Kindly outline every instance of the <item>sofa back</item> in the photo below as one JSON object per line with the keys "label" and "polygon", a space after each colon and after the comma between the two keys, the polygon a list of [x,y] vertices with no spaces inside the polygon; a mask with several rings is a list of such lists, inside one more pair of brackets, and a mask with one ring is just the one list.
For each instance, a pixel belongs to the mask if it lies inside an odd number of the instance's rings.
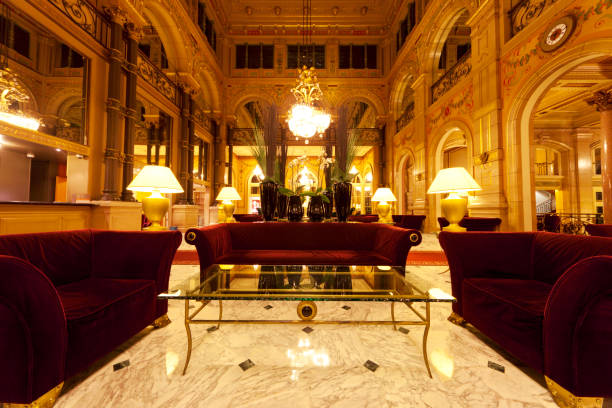
{"label": "sofa back", "polygon": [[274,223],[241,223],[225,224],[231,237],[231,246],[233,250],[317,250],[370,250],[374,249],[378,232],[387,225],[359,223],[302,223],[276,222]]}
{"label": "sofa back", "polygon": [[541,232],[535,234],[533,254],[533,271],[535,279],[552,284],[572,265],[585,258],[598,255],[612,255],[612,238],[584,236],[554,233]]}
{"label": "sofa back", "polygon": [[87,278],[91,275],[92,239],[92,233],[88,230],[79,230],[77,231],[68,231],[22,234],[0,236],[0,255],[9,255],[23,259],[37,267],[57,286],[81,280]]}

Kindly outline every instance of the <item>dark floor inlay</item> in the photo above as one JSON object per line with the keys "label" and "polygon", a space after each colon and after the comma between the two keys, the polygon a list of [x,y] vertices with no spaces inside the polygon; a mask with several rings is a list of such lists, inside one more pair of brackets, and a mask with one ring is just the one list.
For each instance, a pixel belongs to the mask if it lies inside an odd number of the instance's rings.
{"label": "dark floor inlay", "polygon": [[350,310],[351,308],[352,307],[346,305],[341,307],[345,310]]}
{"label": "dark floor inlay", "polygon": [[398,330],[404,334],[408,334],[409,333],[409,329],[408,329],[404,327],[400,327]]}
{"label": "dark floor inlay", "polygon": [[268,310],[274,307],[270,305],[267,305],[263,308],[267,310]]}
{"label": "dark floor inlay", "polygon": [[249,369],[255,365],[250,359],[248,359],[239,364],[239,365],[242,370],[245,371]]}
{"label": "dark floor inlay", "polygon": [[209,326],[211,327],[207,328],[207,332],[213,332],[217,330],[218,330],[219,327],[217,326]]}
{"label": "dark floor inlay", "polygon": [[494,362],[490,361],[488,361],[488,367],[503,373],[505,373],[505,368],[504,366]]}
{"label": "dark floor inlay", "polygon": [[116,371],[129,366],[130,364],[129,360],[125,360],[125,361],[120,362],[113,365],[113,370]]}
{"label": "dark floor inlay", "polygon": [[370,360],[367,360],[364,364],[364,366],[368,369],[373,372],[375,372],[379,366],[379,365],[374,362]]}
{"label": "dark floor inlay", "polygon": [[313,330],[314,332],[314,329],[310,327],[306,327],[301,330],[308,334],[310,334]]}

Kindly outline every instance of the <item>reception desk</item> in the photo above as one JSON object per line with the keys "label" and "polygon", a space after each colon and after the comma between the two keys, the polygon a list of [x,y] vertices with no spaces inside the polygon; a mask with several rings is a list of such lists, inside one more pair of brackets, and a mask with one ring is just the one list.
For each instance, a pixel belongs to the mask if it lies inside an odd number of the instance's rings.
{"label": "reception desk", "polygon": [[82,229],[92,228],[110,230],[141,230],[141,204],[136,202],[95,201],[86,203],[59,203],[37,202],[0,202],[0,234],[30,233]]}

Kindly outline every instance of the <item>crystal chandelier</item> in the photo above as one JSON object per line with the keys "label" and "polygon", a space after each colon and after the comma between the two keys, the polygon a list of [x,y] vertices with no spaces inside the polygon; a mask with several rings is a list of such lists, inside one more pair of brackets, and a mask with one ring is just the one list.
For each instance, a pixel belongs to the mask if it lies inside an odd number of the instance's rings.
{"label": "crystal chandelier", "polygon": [[[312,42],[311,0],[303,0],[302,43],[302,50],[310,49],[310,61],[304,61],[304,65],[298,71],[297,85],[291,91],[296,99],[296,103],[289,112],[287,121],[290,131],[295,135],[298,140],[300,136],[305,139],[305,143],[308,144],[308,139],[312,137],[316,134],[322,134],[329,127],[331,119],[329,114],[314,106],[314,101],[319,101],[322,97],[322,92],[320,88],[314,65],[314,46]],[[310,68],[306,67],[306,62],[309,62]]]}

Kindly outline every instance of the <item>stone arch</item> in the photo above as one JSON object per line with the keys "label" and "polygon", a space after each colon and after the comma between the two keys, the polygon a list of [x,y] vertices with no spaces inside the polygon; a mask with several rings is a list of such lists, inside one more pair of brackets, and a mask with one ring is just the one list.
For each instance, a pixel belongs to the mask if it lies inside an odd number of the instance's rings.
{"label": "stone arch", "polygon": [[506,119],[506,130],[508,150],[505,157],[507,195],[509,203],[509,222],[512,230],[532,230],[536,227],[534,182],[531,163],[533,162],[531,149],[533,138],[531,127],[533,114],[541,98],[547,91],[562,75],[583,63],[595,58],[611,55],[612,39],[599,39],[577,45],[553,57],[545,64],[530,75],[511,100]]}
{"label": "stone arch", "polygon": [[346,94],[340,97],[336,105],[338,107],[342,106],[350,102],[362,102],[366,103],[371,106],[374,110],[376,115],[383,115],[385,112],[384,105],[379,97],[371,92],[367,91],[357,91],[353,94]]}
{"label": "stone arch", "polygon": [[447,12],[441,14],[438,24],[434,23],[426,42],[426,49],[424,57],[424,64],[422,64],[426,71],[431,73],[433,83],[436,79],[434,76],[437,70],[437,64],[440,58],[444,45],[449,34],[457,21],[462,17],[463,13],[467,12],[471,15],[472,11],[467,2],[458,1],[447,5]]}
{"label": "stone arch", "polygon": [[188,52],[188,44],[191,44],[191,40],[183,33],[178,24],[173,17],[173,14],[168,12],[169,5],[165,5],[158,1],[149,1],[145,3],[144,13],[156,30],[165,49],[169,65],[169,69],[179,72],[191,72],[191,59]]}
{"label": "stone arch", "polygon": [[[443,165],[443,150],[446,142],[450,136],[459,131],[464,135],[466,143],[467,164],[466,168],[469,174],[473,175],[473,136],[472,131],[466,123],[460,120],[452,120],[445,124],[437,133],[435,137],[431,140],[429,151],[433,153],[434,160],[430,161],[427,184],[428,189],[436,175]],[[429,224],[432,226],[437,224],[437,217],[441,217],[440,194],[435,194],[432,198],[429,216]]]}
{"label": "stone arch", "polygon": [[[396,196],[398,199],[398,209],[401,214],[407,214],[409,204],[407,196],[408,191],[404,191],[407,184],[415,186],[415,176],[414,169],[412,175],[407,175],[406,168],[411,161],[412,167],[416,167],[416,158],[412,149],[408,148],[398,162],[398,167],[396,170],[396,180],[400,180],[396,185]],[[406,178],[410,178],[407,181]]]}
{"label": "stone arch", "polygon": [[205,66],[196,66],[193,71],[196,72],[196,77],[200,86],[202,97],[207,109],[214,111],[218,111],[221,109],[220,94],[220,90],[217,84],[217,80],[211,71]]}
{"label": "stone arch", "polygon": [[390,92],[389,103],[389,113],[393,115],[393,119],[397,119],[401,115],[403,107],[402,102],[404,101],[406,92],[412,91],[411,86],[415,79],[418,68],[415,63],[411,61],[407,65],[407,67],[402,70],[395,80]]}

